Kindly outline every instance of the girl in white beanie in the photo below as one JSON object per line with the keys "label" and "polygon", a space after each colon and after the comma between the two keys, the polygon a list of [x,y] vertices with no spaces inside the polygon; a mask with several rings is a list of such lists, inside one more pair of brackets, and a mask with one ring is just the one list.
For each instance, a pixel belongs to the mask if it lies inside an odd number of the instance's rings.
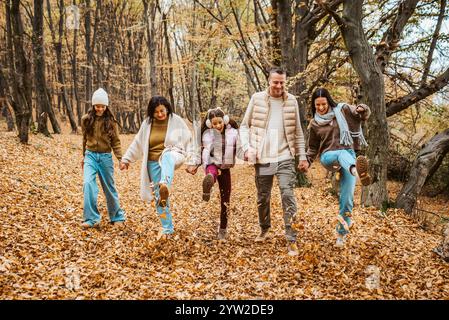
{"label": "girl in white beanie", "polygon": [[84,206],[84,221],[82,226],[86,228],[95,227],[99,225],[101,218],[97,206],[98,186],[97,188],[96,177],[98,175],[106,198],[108,211],[111,223],[117,224],[125,221],[125,211],[120,207],[118,195],[115,185],[114,178],[114,167],[111,153],[112,149],[119,162],[122,157],[121,145],[119,135],[118,124],[114,116],[108,107],[109,103],[108,95],[104,89],[100,88],[93,93],[92,100],[92,108],[87,114],[82,117],[83,147],[83,156],[82,165],[84,173],[83,180]]}

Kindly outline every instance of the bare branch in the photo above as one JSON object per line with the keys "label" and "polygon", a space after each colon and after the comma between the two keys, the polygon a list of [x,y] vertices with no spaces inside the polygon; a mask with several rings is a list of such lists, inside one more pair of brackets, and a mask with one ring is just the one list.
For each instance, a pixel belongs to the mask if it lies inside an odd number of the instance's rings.
{"label": "bare branch", "polygon": [[386,104],[387,110],[387,117],[391,116],[426,98],[445,87],[449,81],[449,68],[434,80],[429,83],[422,86],[417,90],[405,96],[391,101]]}
{"label": "bare branch", "polygon": [[380,43],[376,47],[376,60],[380,67],[383,73],[385,70],[385,68],[388,63],[392,53],[398,47],[401,35],[408,21],[415,11],[416,5],[419,0],[403,0],[400,4],[398,10],[396,18],[388,29],[384,34]]}
{"label": "bare branch", "polygon": [[424,66],[424,69],[421,81],[421,85],[424,85],[426,83],[427,79],[430,69],[430,67],[432,63],[433,55],[437,42],[442,24],[444,17],[447,1],[445,0],[441,0],[440,11],[435,29],[432,37],[432,41],[428,52],[427,60]]}

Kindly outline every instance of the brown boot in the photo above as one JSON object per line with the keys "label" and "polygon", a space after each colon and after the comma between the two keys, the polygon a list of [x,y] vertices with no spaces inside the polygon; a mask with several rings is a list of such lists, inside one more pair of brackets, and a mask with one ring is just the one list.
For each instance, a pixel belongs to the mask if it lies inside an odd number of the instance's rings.
{"label": "brown boot", "polygon": [[159,194],[160,200],[159,198],[158,206],[162,207],[166,207],[167,206],[167,202],[169,195],[169,191],[167,185],[163,183],[160,183],[159,188]]}
{"label": "brown boot", "polygon": [[369,167],[368,160],[365,156],[358,156],[356,160],[356,167],[357,173],[363,186],[367,186],[367,185],[371,184],[371,178],[368,172]]}
{"label": "brown boot", "polygon": [[214,183],[214,177],[211,175],[213,174],[208,174],[204,177],[202,185],[203,187],[203,199],[204,201],[208,201],[210,200],[211,190]]}

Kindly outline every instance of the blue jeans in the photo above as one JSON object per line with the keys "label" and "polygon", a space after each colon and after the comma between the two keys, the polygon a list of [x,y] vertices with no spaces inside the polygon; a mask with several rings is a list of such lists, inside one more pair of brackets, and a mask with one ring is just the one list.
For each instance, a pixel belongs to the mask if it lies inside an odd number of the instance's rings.
{"label": "blue jeans", "polygon": [[[353,207],[354,193],[356,181],[356,177],[350,173],[350,169],[355,163],[356,156],[354,150],[350,149],[327,151],[321,155],[320,160],[323,165],[328,168],[334,165],[340,165],[341,167],[340,171],[341,175],[340,180],[339,212],[339,213],[350,227],[352,221],[348,214],[352,212]],[[337,225],[337,232],[342,235],[348,233],[339,222]]]}
{"label": "blue jeans", "polygon": [[96,180],[97,173],[98,174],[102,188],[106,198],[108,211],[111,222],[125,221],[125,212],[120,207],[118,195],[113,178],[114,170],[112,155],[111,153],[99,153],[86,150],[84,161],[83,189],[84,197],[84,221],[91,225],[91,226],[100,221],[101,218],[97,206],[98,188]]}
{"label": "blue jeans", "polygon": [[173,157],[169,151],[163,154],[160,165],[158,161],[148,161],[147,166],[148,173],[151,180],[154,186],[154,194],[156,202],[156,210],[161,222],[162,226],[162,234],[172,234],[174,230],[172,219],[172,215],[170,212],[169,207],[170,203],[168,198],[167,203],[165,208],[157,205],[159,202],[160,197],[159,194],[159,182],[165,183],[169,187],[171,186],[173,179],[175,167],[175,162]]}

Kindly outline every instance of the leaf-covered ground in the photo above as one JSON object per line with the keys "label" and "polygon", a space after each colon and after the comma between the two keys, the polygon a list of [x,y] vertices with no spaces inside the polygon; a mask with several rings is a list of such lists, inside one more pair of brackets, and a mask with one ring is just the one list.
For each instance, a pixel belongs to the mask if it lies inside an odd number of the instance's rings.
{"label": "leaf-covered ground", "polygon": [[[139,199],[139,177],[140,163],[132,165],[128,172],[120,172],[116,166],[115,176],[121,203],[127,214],[127,223],[122,229],[109,224],[104,197],[100,191],[99,204],[102,216],[100,229],[84,230],[79,227],[82,221],[82,171],[80,167],[81,139],[80,135],[54,135],[51,139],[32,134],[29,146],[20,145],[14,133],[6,133],[3,127],[0,134],[0,299],[445,299],[449,298],[449,266],[430,251],[440,242],[440,236],[422,230],[417,223],[398,210],[390,209],[385,217],[375,210],[360,207],[358,186],[354,213],[355,227],[344,250],[334,248],[337,201],[328,191],[329,185],[320,166],[316,164],[309,174],[314,187],[296,189],[300,217],[299,256],[287,256],[279,192],[275,184],[272,197],[272,230],[270,239],[264,243],[255,243],[254,239],[259,232],[256,205],[253,167],[241,166],[232,170],[233,187],[228,239],[225,243],[215,239],[219,218],[219,202],[216,190],[209,204],[201,202],[201,171],[193,177],[179,169],[176,174],[172,198],[176,236],[169,241],[156,241],[160,225],[154,209]],[[371,290],[365,285],[370,265],[380,269],[380,287]],[[122,136],[123,151],[131,143],[133,136]]]}

